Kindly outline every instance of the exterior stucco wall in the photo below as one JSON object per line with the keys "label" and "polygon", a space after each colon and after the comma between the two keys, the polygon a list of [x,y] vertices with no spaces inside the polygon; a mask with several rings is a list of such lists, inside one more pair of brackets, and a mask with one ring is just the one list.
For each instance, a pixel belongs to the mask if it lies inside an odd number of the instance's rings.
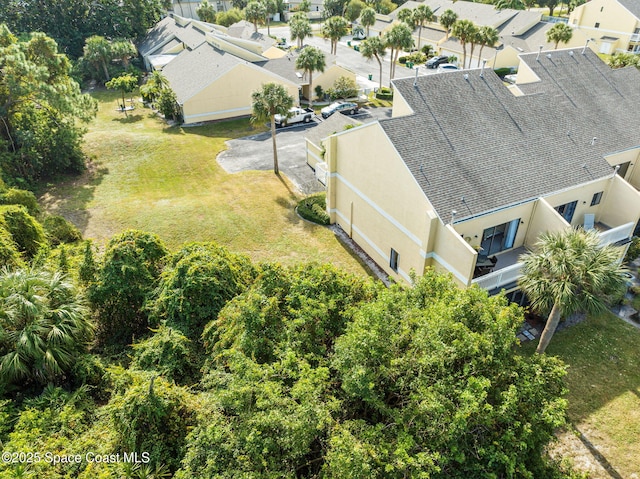
{"label": "exterior stucco wall", "polygon": [[259,90],[263,84],[271,82],[282,83],[286,88],[288,93],[295,98],[299,97],[297,86],[291,83],[283,83],[267,72],[256,67],[241,63],[197,94],[185,101],[183,105],[184,120],[186,124],[197,122],[230,118],[251,114],[252,103],[251,96],[252,92]]}
{"label": "exterior stucco wall", "polygon": [[[414,270],[420,275],[424,269],[429,225],[427,214],[432,209],[423,193],[389,141],[379,124],[372,123],[332,136],[325,142],[326,148],[325,158],[328,164],[330,173],[327,200],[332,222],[338,223],[390,276],[409,281],[409,270]],[[393,271],[389,265],[391,248],[399,254],[398,271]]]}
{"label": "exterior stucco wall", "polygon": [[[591,47],[596,51],[600,51],[601,37],[606,36],[619,39],[613,44],[611,53],[614,53],[614,49],[627,50],[631,36],[636,28],[640,25],[639,19],[634,16],[618,2],[613,0],[592,0],[574,9],[569,19],[569,24],[586,33],[587,36],[596,40],[595,44]],[[596,29],[596,23],[600,24]]]}

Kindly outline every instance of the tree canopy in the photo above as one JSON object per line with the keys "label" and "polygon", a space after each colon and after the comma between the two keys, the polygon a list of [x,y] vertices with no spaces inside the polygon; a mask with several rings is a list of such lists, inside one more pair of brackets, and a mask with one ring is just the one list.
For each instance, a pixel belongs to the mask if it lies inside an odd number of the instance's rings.
{"label": "tree canopy", "polygon": [[15,183],[27,184],[44,177],[51,177],[62,173],[82,171],[84,164],[84,155],[81,150],[83,129],[78,126],[78,122],[87,122],[96,115],[97,103],[88,95],[82,94],[78,85],[70,76],[71,64],[65,55],[59,53],[55,41],[41,33],[35,33],[23,41],[18,41],[4,25],[0,25],[0,129],[0,167],[6,180]]}

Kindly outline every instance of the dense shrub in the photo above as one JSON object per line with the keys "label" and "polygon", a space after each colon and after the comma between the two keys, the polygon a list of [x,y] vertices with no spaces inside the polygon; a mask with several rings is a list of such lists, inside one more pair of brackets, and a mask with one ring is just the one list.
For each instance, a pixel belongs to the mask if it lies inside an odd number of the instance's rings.
{"label": "dense shrub", "polygon": [[2,224],[0,224],[0,267],[14,268],[22,265],[22,259],[15,243],[10,233],[6,230]]}
{"label": "dense shrub", "polygon": [[157,235],[138,231],[129,230],[112,238],[108,244],[102,267],[97,271],[95,283],[89,288],[89,298],[98,315],[98,337],[100,344],[126,345],[131,343],[133,338],[145,335],[148,331],[148,321],[147,312],[144,307],[145,303],[154,289],[163,267],[167,249]]}
{"label": "dense shrub", "polygon": [[87,353],[77,357],[71,371],[72,383],[76,388],[84,385],[91,386],[90,391],[97,400],[104,400],[108,398],[108,377],[105,366],[99,356]]}
{"label": "dense shrub", "polygon": [[507,75],[511,74],[512,70],[511,68],[497,68],[499,69],[495,69],[494,71],[498,76],[502,78]]}
{"label": "dense shrub", "polygon": [[329,216],[326,212],[326,206],[325,193],[310,196],[300,201],[297,208],[298,213],[304,218],[308,220],[316,223],[325,225],[329,224],[330,219]]}
{"label": "dense shrub", "polygon": [[153,320],[156,325],[165,320],[167,325],[180,330],[186,337],[195,342],[199,341],[204,326],[211,320],[216,318],[218,313],[228,301],[245,290],[255,277],[255,271],[248,257],[232,253],[225,248],[212,243],[193,243],[187,245],[168,258],[167,266],[160,279],[157,296],[150,307]]}
{"label": "dense shrub", "polygon": [[34,217],[30,215],[25,207],[21,205],[0,206],[0,216],[12,238],[20,251],[30,258],[34,257],[40,248],[47,243],[45,232],[42,226]]}
{"label": "dense shrub", "polygon": [[623,261],[627,264],[633,262],[636,258],[640,257],[640,237],[635,236],[637,237],[633,237],[632,241],[628,248],[627,252]]}
{"label": "dense shrub", "polygon": [[47,237],[51,246],[55,246],[62,243],[73,243],[82,239],[81,234],[77,227],[63,217],[56,215],[50,215],[44,219],[43,224]]}
{"label": "dense shrub", "polygon": [[351,98],[356,97],[358,93],[358,87],[355,80],[345,76],[341,76],[334,82],[333,86],[327,89],[326,92],[332,100]]}
{"label": "dense shrub", "polygon": [[7,190],[0,193],[0,204],[5,205],[24,205],[30,215],[35,216],[39,213],[39,206],[35,195],[30,191],[13,188]]}
{"label": "dense shrub", "polygon": [[376,98],[382,100],[392,100],[393,98],[393,92],[390,88],[384,87],[377,89],[376,96]]}
{"label": "dense shrub", "polygon": [[194,381],[197,370],[196,363],[191,347],[191,341],[178,330],[164,325],[154,331],[154,335],[133,345],[134,353],[131,368],[152,371],[156,371],[164,377],[182,384]]}

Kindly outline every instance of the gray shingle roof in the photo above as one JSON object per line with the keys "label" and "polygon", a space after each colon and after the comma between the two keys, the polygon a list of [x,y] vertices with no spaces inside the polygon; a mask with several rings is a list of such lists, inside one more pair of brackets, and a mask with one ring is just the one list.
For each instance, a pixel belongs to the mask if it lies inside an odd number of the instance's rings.
{"label": "gray shingle roof", "polygon": [[154,49],[175,38],[184,43],[188,48],[193,49],[205,42],[205,34],[201,31],[195,28],[192,21],[185,26],[179,26],[172,17],[168,16],[163,19],[150,29],[146,36],[138,45],[138,50],[143,56],[153,51]]}
{"label": "gray shingle roof", "polygon": [[[256,62],[255,64],[292,82],[298,85],[306,85],[309,83],[308,78],[303,71],[297,70],[295,66],[296,60],[299,56],[299,52],[290,52],[283,57],[262,62]],[[336,59],[335,55],[327,54],[325,52],[325,59],[326,69],[332,66],[336,63]],[[317,78],[318,72],[314,72],[313,78]],[[295,73],[300,72],[300,77]]]}
{"label": "gray shingle roof", "polygon": [[307,140],[319,147],[322,140],[333,134],[346,130],[348,125],[357,126],[361,124],[360,122],[342,114],[336,113],[320,123],[321,124],[308,130],[305,136]]}
{"label": "gray shingle roof", "polygon": [[162,72],[169,81],[179,103],[183,103],[194,95],[201,91],[238,64],[246,62],[231,54],[219,51],[206,42],[195,49],[182,51],[175,59],[165,66]]}
{"label": "gray shingle roof", "polygon": [[256,33],[253,24],[245,20],[240,21],[228,27],[227,32],[229,36],[253,41],[262,44],[264,49],[268,48],[274,44],[275,40],[261,33]]}
{"label": "gray shingle roof", "polygon": [[[514,97],[491,70],[486,70],[482,79],[479,70],[455,72],[419,77],[415,88],[412,79],[394,80],[395,87],[416,113],[379,122],[440,217],[447,222],[453,209],[460,219],[528,200],[612,174],[612,170],[603,155],[640,144],[640,111],[634,106],[640,103],[640,73],[634,69],[618,72],[611,71],[589,48],[583,56],[578,48],[571,57],[567,50],[552,51],[550,60],[545,52],[536,63],[536,54],[521,55],[541,78],[542,82],[521,86],[526,96]],[[592,137],[599,137],[592,146]]]}
{"label": "gray shingle roof", "polygon": [[640,19],[640,0],[618,0],[621,5],[622,5],[633,14],[636,18]]}

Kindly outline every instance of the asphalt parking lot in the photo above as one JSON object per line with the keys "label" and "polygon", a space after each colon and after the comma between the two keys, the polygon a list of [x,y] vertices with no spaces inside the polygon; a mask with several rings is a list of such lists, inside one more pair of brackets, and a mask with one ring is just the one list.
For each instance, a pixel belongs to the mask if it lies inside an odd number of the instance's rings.
{"label": "asphalt parking lot", "polygon": [[[322,121],[319,117],[309,124],[302,123],[277,130],[276,141],[277,143],[279,170],[290,179],[301,193],[307,194],[324,190],[323,185],[316,181],[314,171],[306,164],[305,134],[308,130],[315,127]],[[218,155],[217,160],[224,170],[230,173],[252,170],[273,170],[273,162],[271,132],[266,132],[259,134],[227,141],[228,149]],[[354,118],[364,123],[391,117],[391,108],[363,108]]]}

